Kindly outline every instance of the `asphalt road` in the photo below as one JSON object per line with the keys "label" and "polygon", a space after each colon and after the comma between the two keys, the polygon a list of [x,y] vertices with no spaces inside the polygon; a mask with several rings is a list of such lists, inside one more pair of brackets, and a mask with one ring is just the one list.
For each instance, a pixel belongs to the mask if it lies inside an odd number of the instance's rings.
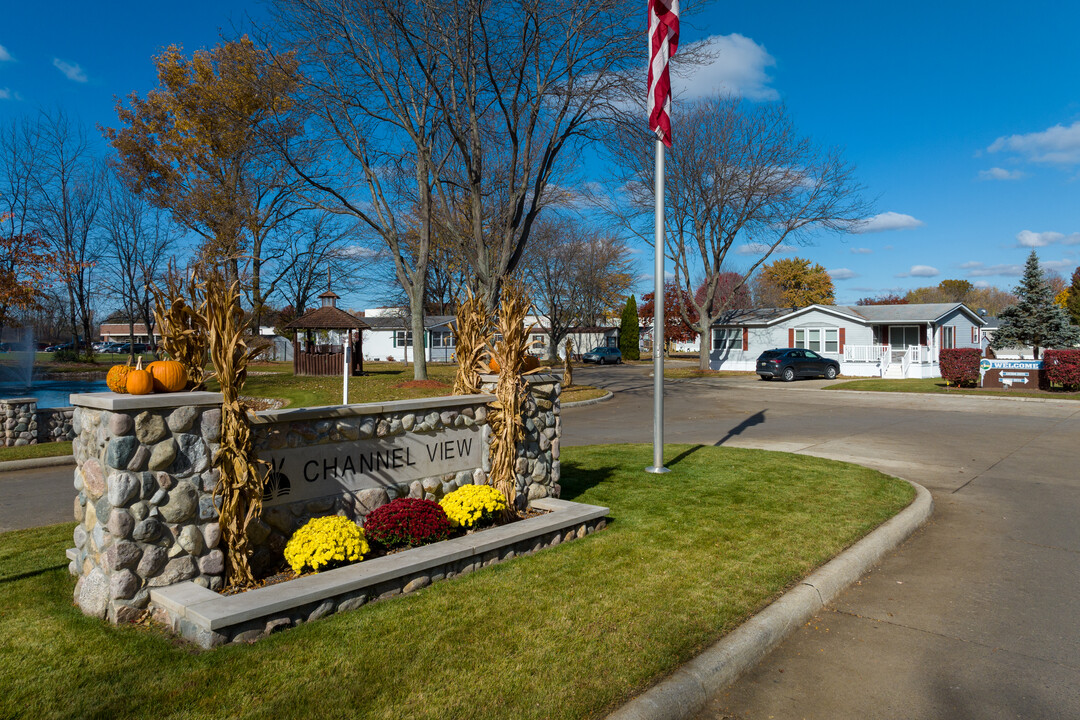
{"label": "asphalt road", "polygon": [[[789,451],[859,463],[919,482],[932,491],[937,509],[929,524],[732,687],[713,699],[698,720],[789,718],[840,720],[851,718],[1080,718],[1080,479],[1080,403],[1073,401],[1036,402],[1001,399],[820,391],[823,380],[781,384],[736,378],[669,382],[666,391],[666,442],[693,442]],[[613,401],[563,411],[563,444],[652,441],[652,381],[645,366],[575,368],[576,380],[616,390]],[[74,493],[71,467],[0,474],[0,531],[70,520]]]}
{"label": "asphalt road", "polygon": [[[732,687],[711,700],[699,719],[996,718],[1080,718],[1080,479],[1080,404],[1073,401],[1031,402],[999,399],[821,391],[822,380],[784,384],[734,378],[668,383],[666,393],[666,442],[696,442],[789,451],[855,462],[919,482],[933,492],[936,510],[929,524]],[[579,382],[603,385],[619,392],[609,403],[563,411],[563,441],[566,445],[605,442],[651,442],[651,380],[643,367],[576,371]]]}

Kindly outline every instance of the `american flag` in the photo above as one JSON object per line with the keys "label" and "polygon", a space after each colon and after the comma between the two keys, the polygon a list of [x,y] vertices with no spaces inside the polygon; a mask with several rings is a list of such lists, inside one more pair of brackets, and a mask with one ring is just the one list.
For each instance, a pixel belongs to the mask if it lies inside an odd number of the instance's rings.
{"label": "american flag", "polygon": [[669,58],[675,55],[678,46],[679,28],[679,0],[648,0],[650,26],[649,27],[650,61],[648,75],[648,101],[649,127],[669,148],[672,146],[670,120],[671,92],[668,65]]}

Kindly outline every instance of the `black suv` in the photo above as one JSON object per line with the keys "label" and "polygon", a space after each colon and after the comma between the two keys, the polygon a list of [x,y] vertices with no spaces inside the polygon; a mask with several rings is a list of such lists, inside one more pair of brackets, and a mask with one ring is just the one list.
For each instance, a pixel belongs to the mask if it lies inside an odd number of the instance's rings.
{"label": "black suv", "polygon": [[831,380],[840,375],[840,366],[838,361],[823,357],[811,350],[800,348],[787,348],[764,351],[757,359],[756,372],[763,381],[778,377],[789,383],[797,377],[824,377]]}

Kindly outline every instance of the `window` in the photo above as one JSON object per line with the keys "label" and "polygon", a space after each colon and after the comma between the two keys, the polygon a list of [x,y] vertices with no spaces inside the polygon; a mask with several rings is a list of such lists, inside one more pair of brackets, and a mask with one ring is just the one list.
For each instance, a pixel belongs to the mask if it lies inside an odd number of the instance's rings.
{"label": "window", "polygon": [[413,343],[412,340],[412,332],[410,331],[399,330],[395,332],[393,347],[411,347]]}
{"label": "window", "polygon": [[431,332],[432,346],[436,348],[444,347],[447,348],[451,348],[455,346],[453,333],[449,331],[440,331],[436,330]]}
{"label": "window", "polygon": [[838,329],[833,328],[823,330],[825,334],[824,345],[824,353],[839,353],[839,334]]}
{"label": "window", "polygon": [[951,349],[956,347],[956,330],[955,326],[946,326],[942,328],[942,348]]}
{"label": "window", "polygon": [[740,328],[713,328],[713,350],[741,350],[742,346],[742,334]]}
{"label": "window", "polygon": [[798,348],[805,348],[816,352],[839,353],[839,328],[810,328],[808,329],[794,329],[794,346]]}

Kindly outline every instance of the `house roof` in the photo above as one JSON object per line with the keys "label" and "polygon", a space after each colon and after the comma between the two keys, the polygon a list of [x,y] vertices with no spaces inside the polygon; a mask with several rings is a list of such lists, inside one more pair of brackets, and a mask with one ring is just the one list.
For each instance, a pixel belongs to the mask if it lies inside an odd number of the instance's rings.
{"label": "house roof", "polygon": [[921,304],[887,305],[847,306],[847,309],[873,323],[932,322],[959,308],[980,324],[984,322],[982,318],[962,303],[922,303]]}
{"label": "house roof", "polygon": [[350,330],[354,329],[365,330],[371,328],[368,323],[339,308],[327,305],[310,311],[286,325],[286,329],[305,329]]}
{"label": "house roof", "polygon": [[[365,317],[364,320],[372,330],[404,330],[411,329],[411,321],[408,317],[396,316],[376,316],[374,317]],[[424,315],[424,326],[427,330],[451,325],[455,320],[455,315]]]}

